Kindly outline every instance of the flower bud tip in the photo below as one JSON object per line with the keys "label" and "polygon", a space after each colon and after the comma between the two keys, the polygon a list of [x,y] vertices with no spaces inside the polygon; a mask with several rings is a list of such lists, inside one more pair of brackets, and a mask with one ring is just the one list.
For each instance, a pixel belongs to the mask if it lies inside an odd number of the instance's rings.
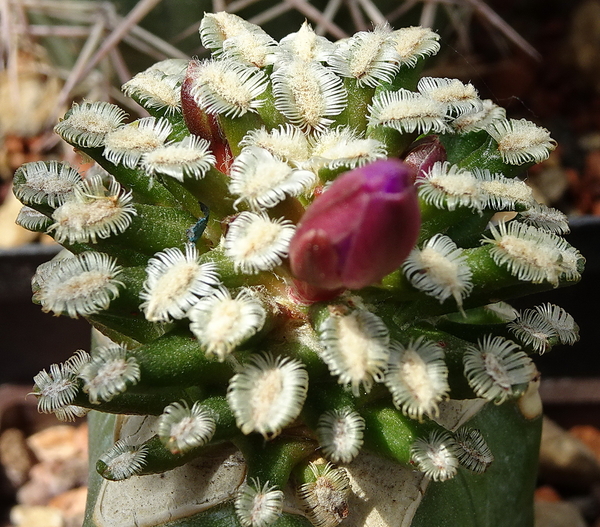
{"label": "flower bud tip", "polygon": [[359,289],[377,282],[400,266],[416,242],[420,225],[420,213],[413,181],[414,176],[412,168],[398,160],[387,159],[378,161],[342,174],[306,211],[290,244],[290,266],[295,277],[315,288],[326,290],[347,289]]}

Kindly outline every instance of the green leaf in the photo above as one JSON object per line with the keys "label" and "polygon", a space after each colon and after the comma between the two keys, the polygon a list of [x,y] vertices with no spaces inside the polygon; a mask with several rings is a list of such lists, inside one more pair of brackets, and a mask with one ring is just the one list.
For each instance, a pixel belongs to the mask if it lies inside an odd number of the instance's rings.
{"label": "green leaf", "polygon": [[536,482],[539,445],[541,434],[541,416],[532,420],[525,419],[520,412],[516,403],[506,403],[501,406],[488,405],[474,418],[467,423],[469,427],[479,428],[496,458],[485,474],[477,475],[461,468],[454,479],[443,482],[430,482],[422,502],[410,527],[531,527],[533,523],[533,494]]}

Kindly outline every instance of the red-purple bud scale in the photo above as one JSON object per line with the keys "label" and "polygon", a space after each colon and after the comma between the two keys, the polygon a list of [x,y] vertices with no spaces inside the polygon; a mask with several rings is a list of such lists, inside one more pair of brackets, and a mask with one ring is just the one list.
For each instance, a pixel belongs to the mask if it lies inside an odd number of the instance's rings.
{"label": "red-purple bud scale", "polygon": [[413,143],[404,157],[404,162],[413,168],[416,174],[417,178],[428,173],[436,162],[443,162],[447,160],[446,150],[436,135],[429,135]]}
{"label": "red-purple bud scale", "polygon": [[233,156],[226,138],[219,123],[217,115],[208,114],[201,108],[197,104],[192,94],[192,89],[195,72],[199,66],[198,60],[191,60],[186,71],[186,75],[181,87],[181,97],[182,111],[185,123],[191,133],[209,141],[211,150],[216,159],[215,167],[220,171],[224,173],[229,173],[229,169],[233,161]]}

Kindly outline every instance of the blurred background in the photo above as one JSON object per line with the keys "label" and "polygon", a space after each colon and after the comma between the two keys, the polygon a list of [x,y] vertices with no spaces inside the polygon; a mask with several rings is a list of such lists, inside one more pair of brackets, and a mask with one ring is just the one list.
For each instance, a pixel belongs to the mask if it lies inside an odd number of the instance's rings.
{"label": "blurred background", "polygon": [[0,327],[2,363],[0,383],[0,527],[77,527],[81,525],[87,465],[85,423],[58,426],[50,417],[37,414],[35,397],[26,397],[36,372],[67,358],[78,348],[89,348],[89,327],[85,321],[51,317],[31,303],[30,279],[39,264],[51,258],[59,249],[49,238],[26,231],[13,224],[20,207],[10,190],[13,172],[26,161],[61,159],[79,165],[79,158],[51,130],[74,100],[109,100],[124,107],[133,116],[143,115],[143,110],[120,93],[120,85],[158,60],[205,55],[197,31],[204,12],[226,10],[259,24],[277,40],[298,28],[306,18],[319,33],[334,41],[388,20],[394,28],[426,24],[441,34],[442,50],[430,63],[427,75],[456,77],[474,84],[482,96],[505,107],[510,118],[525,118],[549,129],[559,145],[548,160],[524,175],[540,200],[569,214],[573,232],[566,237],[587,259],[587,269],[581,284],[514,303],[519,309],[550,300],[570,312],[581,326],[581,341],[573,347],[558,348],[537,361],[543,376],[541,392],[550,421],[545,425],[537,509],[537,527],[600,525],[600,331],[598,303],[600,285],[600,0],[232,0],[0,0]]}

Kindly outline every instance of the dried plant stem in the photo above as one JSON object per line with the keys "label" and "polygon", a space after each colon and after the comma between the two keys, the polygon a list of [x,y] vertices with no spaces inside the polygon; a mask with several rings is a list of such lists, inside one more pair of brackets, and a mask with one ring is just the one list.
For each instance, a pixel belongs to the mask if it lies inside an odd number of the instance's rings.
{"label": "dried plant stem", "polygon": [[235,13],[255,3],[256,3],[257,0],[237,0],[233,2],[226,6],[225,10],[231,13]]}
{"label": "dried plant stem", "polygon": [[280,3],[266,10],[252,18],[249,19],[249,21],[255,24],[259,25],[263,24],[292,9],[290,5]]}
{"label": "dried plant stem", "polygon": [[347,4],[355,27],[360,31],[365,31],[368,29],[368,25],[362,13],[356,0],[347,0]]}
{"label": "dried plant stem", "polygon": [[[327,5],[323,13],[324,19],[331,22],[337,13],[341,5],[342,0],[330,0]],[[320,22],[316,25],[315,32],[321,36],[325,31],[325,26]]]}
{"label": "dried plant stem", "polygon": [[118,49],[119,48],[115,48],[109,52],[109,56],[112,64],[117,74],[120,83],[123,84],[131,79],[132,75],[124,60],[122,55]]}
{"label": "dried plant stem", "polygon": [[101,59],[105,57],[141,19],[162,0],[141,0],[113,31],[104,42],[87,64],[82,75],[85,76],[98,64]]}
{"label": "dried plant stem", "polygon": [[392,11],[386,16],[387,20],[391,21],[395,20],[403,15],[415,6],[420,0],[407,0]]}
{"label": "dried plant stem", "polygon": [[98,45],[103,35],[106,26],[104,17],[100,17],[97,21],[89,32],[89,36],[85,43],[65,84],[60,92],[56,106],[59,108],[66,102],[72,90],[80,79],[82,78],[82,74],[87,62],[90,58],[94,50]]}
{"label": "dried plant stem", "polygon": [[386,22],[386,18],[372,0],[357,0],[363,9],[372,22],[376,24],[383,24]]}
{"label": "dried plant stem", "polygon": [[469,22],[464,19],[472,17],[472,9],[460,9],[450,5],[444,5],[444,9],[456,30],[458,38],[458,42],[461,49],[470,50],[471,48],[469,36],[468,32]]}
{"label": "dried plant stem", "polygon": [[464,0],[464,2],[471,4],[477,13],[485,19],[489,23],[503,34],[507,38],[529,55],[538,61],[541,60],[541,56],[538,51],[534,48],[516,31],[508,24],[494,11],[485,3],[481,0]]}
{"label": "dried plant stem", "polygon": [[336,24],[324,18],[321,12],[304,0],[286,0],[286,2],[312,20],[317,23],[321,23],[334,37],[340,39],[350,36]]}
{"label": "dried plant stem", "polygon": [[144,29],[138,25],[133,25],[130,29],[130,33],[125,35],[124,40],[129,37],[134,37],[146,43],[164,55],[160,60],[167,58],[176,58],[189,59],[190,57],[183,52],[152,33]]}
{"label": "dried plant stem", "polygon": [[225,0],[213,0],[213,10],[214,12],[227,10],[227,5]]}
{"label": "dried plant stem", "polygon": [[421,26],[428,27],[433,27],[434,25],[435,17],[437,9],[437,1],[426,1],[423,7],[419,23]]}

